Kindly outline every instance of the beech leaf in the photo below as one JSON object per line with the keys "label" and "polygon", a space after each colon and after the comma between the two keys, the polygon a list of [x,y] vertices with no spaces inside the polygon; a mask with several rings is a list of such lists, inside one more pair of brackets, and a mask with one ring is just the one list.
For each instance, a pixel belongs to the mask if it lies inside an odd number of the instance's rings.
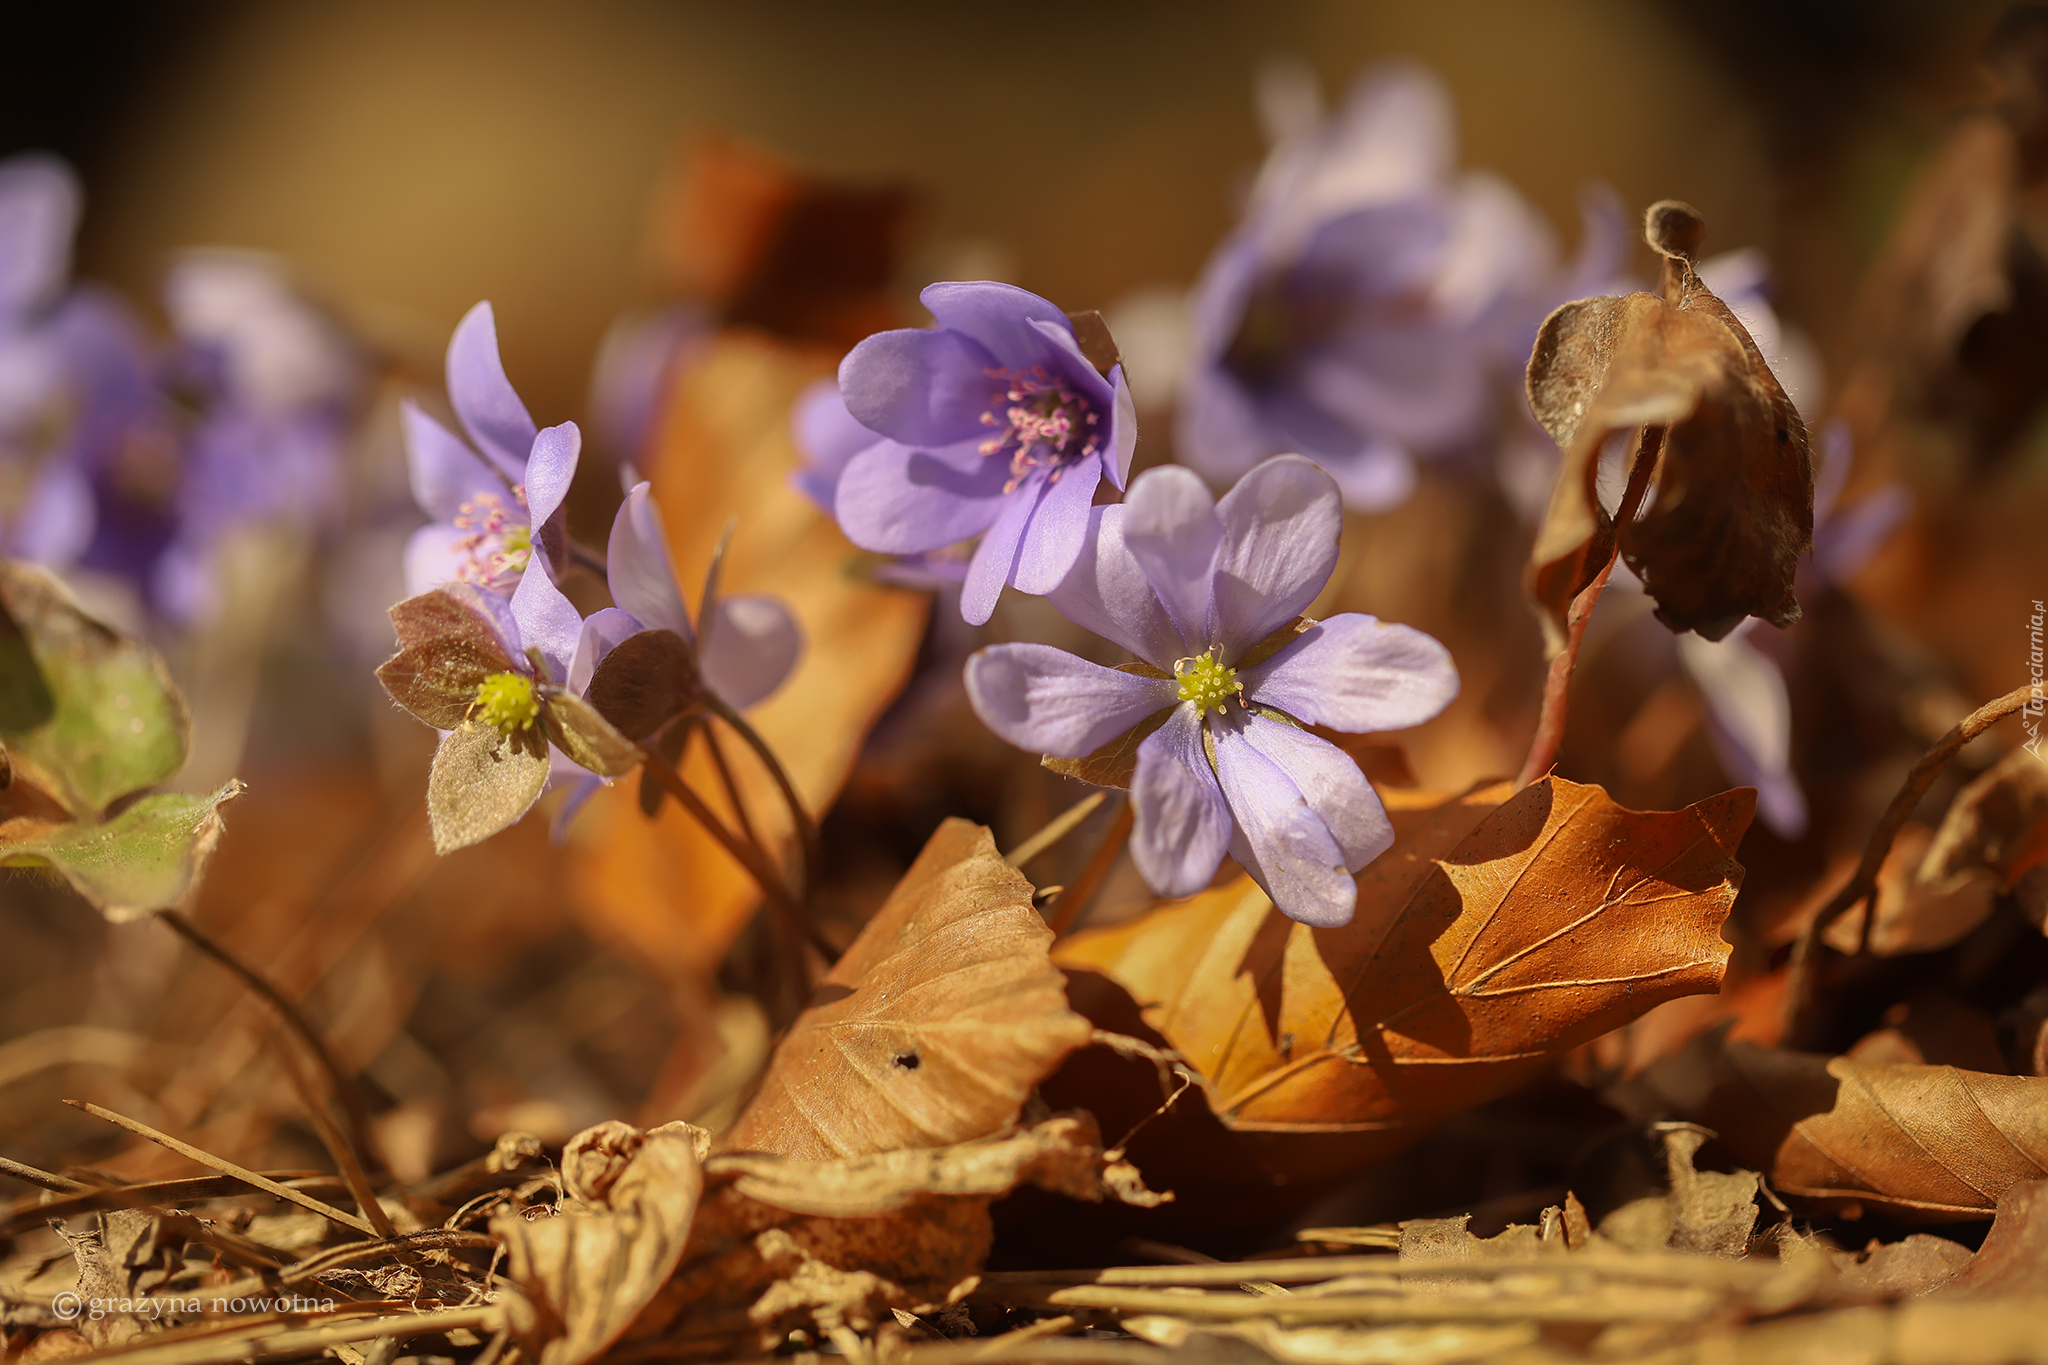
{"label": "beech leaf", "polygon": [[1602,790],[1549,777],[1509,796],[1504,783],[1451,799],[1386,798],[1398,841],[1359,875],[1358,914],[1347,927],[1317,930],[1288,921],[1249,880],[1239,880],[1119,926],[1074,937],[1056,955],[1062,966],[1097,971],[1125,988],[1146,1019],[1199,1073],[1214,1112],[1234,1130],[1372,1135],[1347,1149],[1358,1160],[1403,1146],[1446,1115],[1502,1094],[1538,1071],[1560,1052],[1630,1021],[1664,1000],[1717,989],[1730,949],[1719,933],[1742,877],[1733,853],[1753,813],[1753,792],[1731,791],[1673,813],[1641,813],[1618,807]]}
{"label": "beech leaf", "polygon": [[168,793],[145,796],[106,822],[57,823],[21,817],[0,824],[0,865],[50,865],[110,920],[125,923],[160,909],[177,907],[193,888],[221,833],[221,808],[245,790],[241,782],[232,780],[207,797]]}
{"label": "beech leaf", "polygon": [[941,825],[880,910],[825,979],[777,1049],[754,1100],[719,1141],[719,1150],[762,1152],[805,1161],[855,1157],[907,1147],[939,1147],[983,1136],[1013,1124],[1034,1087],[1068,1054],[1090,1041],[1092,1026],[1067,1006],[1062,975],[1047,955],[1052,935],[1033,905],[1031,883],[1003,861],[988,830],[956,818]]}
{"label": "beech leaf", "polygon": [[1645,234],[1665,258],[1661,295],[1642,293],[1569,302],[1546,318],[1530,357],[1527,380],[1531,408],[1565,453],[1563,464],[1531,556],[1528,582],[1554,647],[1560,645],[1568,606],[1605,563],[1618,531],[1595,493],[1602,451],[1611,433],[1661,428],[1661,454],[1645,510],[1618,533],[1620,552],[1657,604],[1657,617],[1673,630],[1719,639],[1749,614],[1785,626],[1798,617],[1793,574],[1812,542],[1812,474],[1805,426],[1744,326],[1702,283],[1690,260],[1700,225],[1691,209],[1667,200],[1649,210]]}
{"label": "beech leaf", "polygon": [[2048,1177],[2048,1078],[1995,1075],[1938,1065],[1878,1064],[1722,1041],[1705,1034],[1681,1053],[1651,1066],[1643,1081],[1687,1117],[1712,1127],[1736,1158],[1764,1172],[1774,1191],[1831,1203],[1880,1207],[1909,1222],[1988,1218],[2001,1197],[2016,1184]]}
{"label": "beech leaf", "polygon": [[615,777],[638,767],[643,757],[640,747],[614,728],[589,702],[570,693],[550,688],[543,693],[542,722],[548,739],[570,760],[602,776]]}
{"label": "beech leaf", "polygon": [[40,567],[0,561],[0,735],[13,769],[22,770],[77,817],[95,816],[117,799],[165,780],[183,765],[189,746],[191,721],[158,653],[142,643],[125,637],[86,613],[59,580]]}
{"label": "beech leaf", "polygon": [[493,728],[466,721],[443,736],[430,770],[427,798],[432,833],[437,853],[446,854],[489,838],[519,820],[542,794],[550,767],[545,744],[533,730],[516,739],[504,737]]}

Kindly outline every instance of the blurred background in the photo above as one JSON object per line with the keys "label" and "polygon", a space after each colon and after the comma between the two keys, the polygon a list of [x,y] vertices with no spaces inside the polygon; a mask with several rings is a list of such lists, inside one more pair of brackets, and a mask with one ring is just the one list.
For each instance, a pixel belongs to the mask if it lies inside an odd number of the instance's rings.
{"label": "blurred background", "polygon": [[[159,636],[194,700],[201,748],[190,785],[248,779],[195,917],[304,1004],[368,1087],[391,1171],[414,1180],[519,1127],[553,1142],[605,1117],[729,1119],[778,1022],[754,1000],[746,889],[699,839],[641,821],[627,793],[590,813],[560,850],[538,816],[482,848],[435,860],[418,803],[431,737],[371,685],[409,512],[397,401],[410,394],[441,410],[441,354],[458,317],[490,299],[508,374],[541,426],[575,419],[592,437],[572,506],[572,529],[601,545],[624,462],[710,490],[702,513],[669,513],[684,582],[699,572],[727,508],[743,511],[735,581],[772,587],[785,523],[788,404],[867,329],[922,322],[915,291],[932,279],[995,278],[1135,324],[1124,339],[1141,408],[1169,399],[1145,364],[1140,303],[1188,288],[1235,221],[1266,147],[1255,90],[1275,62],[1304,64],[1333,104],[1359,72],[1404,57],[1438,73],[1456,110],[1458,164],[1503,175],[1570,254],[1588,186],[1611,186],[1631,225],[1619,271],[1649,278],[1632,219],[1655,198],[1684,198],[1705,215],[1708,253],[1761,249],[1778,317],[1828,359],[1843,353],[1857,296],[1927,158],[1989,87],[1978,54],[2002,5],[1910,0],[1517,0],[1044,3],[543,3],[521,0],[272,4],[18,5],[0,60],[0,155],[46,150],[75,166],[85,191],[74,273],[119,291],[161,331],[166,263],[193,246],[271,252],[368,358],[348,494],[371,529],[315,543],[272,621],[317,600],[341,644]],[[83,1093],[251,1164],[322,1160],[266,1048],[270,1019],[155,924],[107,927],[54,882],[8,872],[0,906],[0,1147],[52,1170],[87,1154],[134,1175],[182,1165],[54,1103]],[[1963,705],[2014,686],[2028,570],[1986,560],[1979,585],[1920,592],[1946,544],[2014,545],[2042,497],[2038,440],[1995,481],[1972,483],[1870,569],[1885,611],[1813,609],[1829,664],[1792,672],[1795,725],[1815,820],[1752,835],[1736,977],[1763,981],[1780,968],[1792,918],[1859,843],[1911,755]],[[947,813],[990,821],[1009,847],[1081,793],[985,735],[958,702],[957,660],[972,641],[913,593],[799,602],[821,668],[764,711],[763,728],[802,743],[804,709],[845,703],[833,750],[798,779],[831,813],[829,906],[848,937]],[[1516,578],[1530,531],[1510,496],[1428,474],[1408,507],[1355,520],[1333,601],[1424,626],[1450,643],[1467,680],[1458,715],[1411,737],[1388,779],[1450,789],[1515,767],[1533,721],[1541,651]],[[1563,770],[1638,806],[1682,804],[1728,785],[1691,682],[1671,682],[1669,638],[1657,663],[1591,664]],[[729,255],[786,182],[826,187],[824,220],[872,232],[847,311],[799,319]],[[609,433],[591,378],[616,321],[679,303],[740,339],[667,395],[661,435],[641,445]],[[1011,603],[989,638],[1053,637],[1050,613]],[[1101,916],[1134,913],[1145,895],[1126,867],[1100,893]],[[871,668],[830,652],[867,631],[897,651]],[[1071,879],[1089,848],[1077,837],[1034,880]],[[1146,419],[1139,461],[1164,458],[1171,421]],[[1843,1047],[1876,1024],[1890,996],[1841,1025]],[[1526,1159],[1568,1165],[1576,1126]],[[1711,1010],[1638,1049],[1638,1061],[1698,1029]],[[1503,1190],[1544,1171],[1490,1166]],[[1996,1049],[2035,1026],[1998,1017]],[[1910,466],[1858,469],[1859,490]],[[918,662],[911,699],[886,708]]]}

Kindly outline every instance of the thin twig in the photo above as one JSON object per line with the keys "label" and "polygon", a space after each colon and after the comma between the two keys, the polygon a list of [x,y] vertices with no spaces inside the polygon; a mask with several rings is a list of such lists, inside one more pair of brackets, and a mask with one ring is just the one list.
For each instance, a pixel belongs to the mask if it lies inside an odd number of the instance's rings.
{"label": "thin twig", "polygon": [[344,1183],[363,1216],[374,1226],[379,1236],[388,1239],[399,1234],[385,1211],[346,1137],[335,1123],[324,1098],[297,1055],[288,1046],[279,1048],[279,1053],[318,1133],[336,1165]]}
{"label": "thin twig", "polygon": [[359,1168],[366,1169],[374,1163],[377,1151],[367,1108],[352,1078],[346,1074],[326,1042],[295,1005],[263,975],[240,960],[202,931],[178,910],[162,910],[156,916],[192,946],[236,975],[247,988],[275,1010],[284,1024],[309,1051],[326,1074],[334,1094],[348,1118],[352,1151]]}
{"label": "thin twig", "polygon": [[725,794],[732,807],[740,835],[756,847],[765,849],[766,845],[754,825],[717,735],[714,727],[707,723],[699,728]]}
{"label": "thin twig", "polygon": [[1098,790],[1070,806],[1006,855],[1003,860],[1013,867],[1022,868],[1062,840],[1098,809],[1109,796],[1108,790]]}
{"label": "thin twig", "polygon": [[1574,598],[1568,609],[1565,647],[1550,661],[1537,728],[1516,785],[1525,787],[1544,776],[1554,764],[1564,736],[1571,679],[1591,615],[1608,582],[1619,555],[1620,531],[1637,519],[1648,493],[1651,477],[1657,465],[1665,428],[1647,425],[1641,429],[1626,488],[1603,549],[1604,563],[1588,584]]}
{"label": "thin twig", "polygon": [[504,1326],[504,1306],[491,1304],[415,1313],[392,1314],[374,1310],[315,1316],[315,1324],[302,1326],[305,1315],[274,1314],[233,1320],[217,1330],[199,1333],[165,1332],[139,1338],[137,1346],[96,1354],[93,1359],[118,1359],[122,1365],[231,1365],[241,1362],[319,1357],[325,1347],[388,1336],[405,1337],[463,1329],[494,1333]]}
{"label": "thin twig", "polygon": [[1876,879],[1896,837],[1938,775],[1961,748],[1996,723],[2022,709],[2035,695],[2035,685],[2030,682],[1976,709],[1943,736],[1914,766],[1878,823],[1851,878],[1806,925],[1796,943],[1790,969],[1786,1001],[1787,1036],[1793,1036],[1809,1011],[1822,935],[1833,922],[1861,902],[1870,900],[1859,937],[1858,953],[1867,950],[1874,908]]}
{"label": "thin twig", "polygon": [[1127,798],[1120,806],[1095,853],[1080,875],[1047,910],[1047,922],[1056,937],[1063,936],[1078,923],[1124,849],[1133,827],[1135,810]]}
{"label": "thin twig", "polygon": [[67,1177],[50,1173],[4,1157],[0,1157],[0,1173],[55,1193],[64,1194],[73,1194],[91,1191],[93,1187]]}
{"label": "thin twig", "polygon": [[68,1104],[150,1140],[192,1160],[301,1207],[368,1236],[378,1236],[377,1229],[365,1219],[347,1213],[298,1190],[183,1142],[138,1121],[89,1102],[66,1100]]}

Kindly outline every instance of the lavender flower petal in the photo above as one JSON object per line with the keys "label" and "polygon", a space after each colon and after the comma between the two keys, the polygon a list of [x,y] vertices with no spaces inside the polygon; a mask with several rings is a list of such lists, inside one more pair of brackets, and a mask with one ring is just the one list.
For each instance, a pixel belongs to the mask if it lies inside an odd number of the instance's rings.
{"label": "lavender flower petal", "polygon": [[1790,768],[1791,710],[1788,688],[1778,666],[1744,638],[1745,631],[1711,642],[1689,633],[1675,637],[1680,659],[1698,685],[1712,721],[1718,750],[1731,777],[1759,788],[1759,815],[1780,837],[1795,839],[1805,832],[1807,808]]}
{"label": "lavender flower petal", "polygon": [[1215,576],[1215,630],[1230,660],[1308,609],[1335,567],[1342,524],[1341,498],[1334,480],[1301,456],[1284,455],[1268,460],[1247,473],[1216,507],[1223,529]]}
{"label": "lavender flower petal", "polygon": [[802,651],[803,633],[785,603],[769,595],[750,594],[718,598],[707,618],[699,622],[700,668],[706,684],[729,705],[738,710],[747,709],[777,691],[793,670]]}
{"label": "lavender flower petal", "polygon": [[1016,498],[1005,499],[1003,488],[1009,476],[1002,462],[981,456],[978,440],[935,449],[919,449],[883,439],[852,458],[839,479],[835,509],[843,530],[855,544],[881,553],[912,554],[936,550],[984,532]]}
{"label": "lavender flower petal", "polygon": [[462,440],[407,399],[400,408],[412,493],[420,508],[439,522],[451,522],[463,504],[486,492],[501,498],[506,495],[506,483]]}
{"label": "lavender flower petal", "polygon": [[990,646],[971,655],[965,669],[965,684],[975,712],[992,731],[1019,748],[1059,757],[1082,757],[1158,711],[1176,703],[1175,685],[1170,681],[1106,668],[1049,646],[1029,642]]}
{"label": "lavender flower petal", "polygon": [[552,569],[544,556],[535,555],[513,594],[510,605],[523,649],[537,647],[546,662],[551,679],[559,685],[567,679],[583,624],[581,616],[556,585]]}
{"label": "lavender flower petal", "polygon": [[1205,752],[1202,722],[1191,705],[1178,705],[1163,726],[1140,744],[1130,795],[1137,816],[1130,846],[1132,858],[1149,887],[1163,897],[1195,895],[1209,884],[1231,843],[1232,817]]}
{"label": "lavender flower petal", "polygon": [[1104,456],[1105,471],[1113,486],[1122,491],[1126,486],[1137,440],[1137,417],[1134,398],[1129,386],[1125,366],[1119,363],[1111,371],[1113,418],[1115,427],[1113,443]]}
{"label": "lavender flower petal", "polygon": [[881,435],[914,446],[942,446],[985,437],[981,415],[990,408],[991,391],[1000,392],[1002,382],[987,373],[999,367],[997,358],[967,335],[951,330],[901,329],[874,334],[859,343],[840,365],[840,387],[851,417]]}
{"label": "lavender flower petal", "polygon": [[1020,592],[1042,596],[1057,587],[1072,569],[1083,548],[1093,495],[1101,480],[1101,464],[1096,461],[1088,461],[1061,469],[1058,480],[1048,480],[1023,536],[1011,581]]}
{"label": "lavender flower petal", "polygon": [[1246,730],[1279,724],[1260,717],[1228,718],[1212,723],[1218,778],[1241,837],[1233,842],[1232,852],[1287,917],[1318,927],[1338,927],[1351,921],[1357,891],[1346,859],[1328,825],[1290,775],[1249,740]]}
{"label": "lavender flower petal", "polygon": [[0,318],[17,319],[54,299],[70,274],[72,246],[82,198],[77,178],[63,161],[44,155],[31,154],[12,158],[0,164]]}
{"label": "lavender flower petal", "polygon": [[1154,592],[1149,579],[1124,542],[1125,506],[1091,507],[1084,548],[1066,578],[1047,596],[1057,610],[1079,626],[1125,647],[1155,667],[1169,672],[1186,647]]}
{"label": "lavender flower petal", "polygon": [[607,577],[614,603],[640,621],[646,629],[668,629],[694,643],[695,634],[675,580],[667,540],[647,482],[641,482],[627,496],[616,514],[607,549]]}
{"label": "lavender flower petal", "polygon": [[577,467],[581,444],[580,432],[574,422],[566,422],[540,431],[531,443],[523,480],[530,519],[538,541],[538,531],[555,513],[567,495]]}
{"label": "lavender flower petal", "polygon": [[1165,466],[1146,471],[1134,484],[1126,501],[1123,541],[1182,637],[1181,655],[1200,654],[1212,643],[1214,631],[1212,589],[1223,532],[1212,495],[1197,475],[1181,466]]}
{"label": "lavender flower petal", "polygon": [[1284,771],[1329,830],[1351,871],[1357,871],[1393,845],[1394,833],[1379,796],[1353,760],[1337,747],[1306,731],[1257,716],[1242,728],[1243,740]]}
{"label": "lavender flower petal", "polygon": [[971,559],[963,585],[961,606],[963,618],[975,626],[986,623],[1003,588],[1014,576],[1024,535],[1047,488],[1044,478],[1029,479],[1022,488],[1000,500],[998,513]]}
{"label": "lavender flower petal", "polygon": [[507,378],[500,359],[493,313],[489,302],[479,302],[462,318],[451,339],[446,358],[446,378],[449,397],[465,430],[485,456],[512,482],[518,483],[537,432],[536,425]]}
{"label": "lavender flower petal", "polygon": [[940,328],[961,334],[981,345],[998,363],[1014,369],[1042,365],[1064,369],[1062,351],[1031,323],[1052,322],[1072,333],[1064,312],[1051,302],[1016,286],[990,281],[934,283],[921,291],[920,300],[933,315]]}
{"label": "lavender flower petal", "polygon": [[466,533],[446,523],[436,522],[419,527],[408,540],[404,555],[404,574],[407,596],[415,596],[457,579],[462,568],[472,558],[461,546],[469,538]]}
{"label": "lavender flower petal", "polygon": [[1441,712],[1458,695],[1459,679],[1447,648],[1430,636],[1409,626],[1384,623],[1363,614],[1345,613],[1317,623],[1266,661],[1240,674],[1248,699],[1308,722],[1350,732],[1393,730],[1420,724]]}
{"label": "lavender flower petal", "polygon": [[848,463],[861,452],[878,443],[880,435],[857,422],[847,410],[836,379],[821,379],[806,387],[792,407],[792,436],[807,465],[792,477],[798,488],[830,514],[834,509],[839,480]]}
{"label": "lavender flower petal", "polygon": [[46,467],[28,494],[6,541],[9,553],[32,562],[57,566],[70,565],[82,554],[93,537],[96,521],[96,507],[90,483],[72,461],[58,460]]}

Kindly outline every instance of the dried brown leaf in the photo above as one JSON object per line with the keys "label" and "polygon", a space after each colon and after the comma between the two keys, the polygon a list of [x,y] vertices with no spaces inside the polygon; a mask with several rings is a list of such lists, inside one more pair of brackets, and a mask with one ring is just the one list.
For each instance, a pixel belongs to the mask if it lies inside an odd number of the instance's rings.
{"label": "dried brown leaf", "polygon": [[695,703],[699,681],[694,652],[681,636],[669,630],[642,631],[620,642],[597,666],[588,689],[589,700],[599,713],[622,733],[636,740],[645,740]]}
{"label": "dried brown leaf", "polygon": [[1544,322],[1528,365],[1528,391],[1533,410],[1564,452],[1564,463],[1530,557],[1529,585],[1557,647],[1570,603],[1604,565],[1618,533],[1595,491],[1602,450],[1610,434],[1648,427],[1664,429],[1653,492],[1641,516],[1618,531],[1620,552],[1658,604],[1657,615],[1669,628],[1719,639],[1748,614],[1785,626],[1799,615],[1792,578],[1812,539],[1812,478],[1805,426],[1741,322],[1702,284],[1689,259],[1698,221],[1689,208],[1667,201],[1651,208],[1645,234],[1665,258],[1662,293],[1593,298],[1563,305]]}
{"label": "dried brown leaf", "polygon": [[1406,1144],[1445,1116],[1511,1089],[1564,1050],[1628,1021],[1663,1000],[1716,988],[1730,949],[1718,934],[1742,875],[1732,853],[1752,813],[1751,794],[1732,791],[1676,813],[1638,813],[1616,806],[1600,789],[1548,778],[1508,797],[1502,785],[1448,800],[1389,800],[1398,842],[1360,875],[1359,913],[1344,929],[1312,930],[1284,919],[1249,881],[1239,881],[1111,929],[1079,935],[1057,953],[1063,966],[1100,972],[1127,990],[1151,1025],[1200,1073],[1216,1115],[1239,1130],[1362,1135],[1346,1147],[1355,1162]]}
{"label": "dried brown leaf", "polygon": [[1904,1219],[1941,1221],[1989,1217],[1998,1200],[2016,1184],[2048,1177],[2048,1079],[1994,1075],[1930,1065],[1869,1065],[1847,1058],[1769,1049],[1703,1036],[1683,1053],[1652,1066],[1643,1079],[1681,1114],[1713,1127],[1736,1158],[1765,1172],[1772,1188],[1782,1194],[1832,1203],[1881,1207]]}
{"label": "dried brown leaf", "polygon": [[1976,1298],[2048,1297],[2048,1182],[2032,1180],[2013,1184],[1999,1196],[1992,1225],[1979,1249],[1943,1288],[1943,1297]]}
{"label": "dried brown leaf", "polygon": [[1029,1093],[1066,1055],[1087,1043],[1093,1028],[1067,1006],[1062,975],[1047,956],[1052,936],[1032,904],[1033,887],[1001,858],[987,829],[951,819],[941,826],[877,915],[831,971],[775,1053],[755,1099],[719,1143],[720,1152],[757,1152],[810,1161],[862,1156],[909,1147],[942,1147],[997,1132],[1015,1121]]}
{"label": "dried brown leaf", "polygon": [[519,1323],[530,1354],[544,1365],[578,1365],[612,1346],[668,1281],[685,1249],[702,1184],[699,1155],[702,1132],[686,1124],[671,1124],[645,1132],[612,1122],[578,1135],[564,1151],[564,1174],[572,1194],[554,1217],[531,1221],[512,1210],[496,1214],[490,1226],[507,1250],[509,1276],[531,1307]]}

